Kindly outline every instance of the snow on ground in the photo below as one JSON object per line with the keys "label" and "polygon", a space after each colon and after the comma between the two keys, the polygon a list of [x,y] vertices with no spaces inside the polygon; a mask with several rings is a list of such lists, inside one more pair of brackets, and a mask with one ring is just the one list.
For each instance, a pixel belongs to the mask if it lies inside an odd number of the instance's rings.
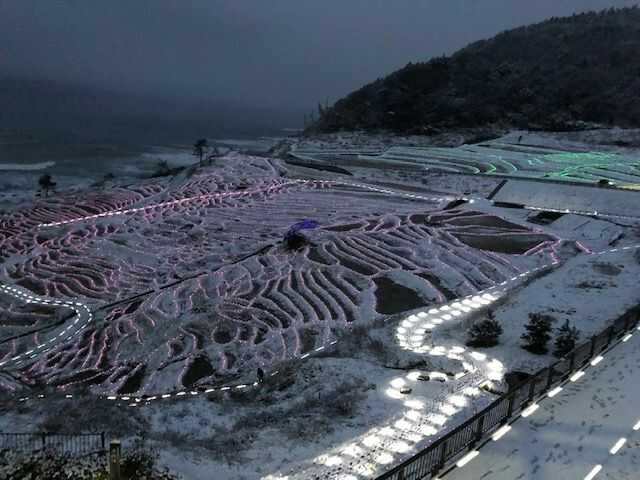
{"label": "snow on ground", "polygon": [[[523,287],[510,295],[493,310],[504,329],[500,346],[482,350],[498,359],[512,371],[534,372],[556,360],[552,355],[534,355],[522,349],[520,336],[525,332],[524,326],[528,321],[528,313],[537,312],[547,314],[556,319],[553,327],[558,328],[567,320],[581,332],[580,341],[585,341],[592,335],[599,333],[608,323],[640,303],[640,291],[637,281],[640,276],[640,263],[637,259],[637,248],[595,255],[583,254],[568,260],[555,269]],[[467,329],[454,327],[434,331],[434,339],[444,345],[465,343]]]}
{"label": "snow on ground", "polygon": [[596,365],[585,369],[586,374],[574,382],[568,382],[557,395],[539,402],[540,408],[527,418],[519,418],[501,439],[490,442],[480,449],[480,455],[461,468],[456,468],[444,477],[451,480],[538,480],[557,479],[576,480],[605,478],[619,480],[637,479],[640,454],[637,448],[640,443],[640,412],[637,407],[637,399],[640,395],[640,384],[637,380],[637,373],[640,366],[640,332],[636,332],[631,338],[603,354],[604,359]]}
{"label": "snow on ground", "polygon": [[231,149],[239,152],[260,155],[265,154],[279,142],[284,139],[281,137],[260,137],[256,139],[214,139],[210,141],[210,144],[218,146],[221,149]]}
{"label": "snow on ground", "polygon": [[[71,296],[83,304],[107,309],[63,350],[58,349],[21,367],[23,381],[54,383],[65,389],[88,383],[95,393],[156,396],[191,388],[208,388],[240,378],[253,383],[257,367],[273,372],[280,361],[306,356],[331,342],[338,331],[373,321],[373,295],[380,315],[445,301],[445,297],[469,294],[507,278],[528,264],[532,248],[550,254],[558,238],[470,210],[439,210],[453,197],[404,192],[340,181],[300,182],[275,176],[273,166],[265,159],[230,155],[220,160],[223,167],[208,167],[194,175],[143,182],[132,188],[118,188],[76,196],[57,195],[44,207],[38,206],[15,214],[3,225],[3,272],[7,280],[49,297]],[[19,341],[0,345],[1,362],[35,349],[46,339],[22,326],[8,325],[0,330],[7,338],[18,335]],[[313,241],[298,252],[284,249],[280,238],[292,224],[304,217],[317,219],[321,225],[311,236]],[[33,249],[33,229],[48,240]],[[390,296],[395,291],[409,298],[398,306]],[[409,287],[419,283],[423,291]]]}
{"label": "snow on ground", "polygon": [[[479,174],[491,176],[505,176],[513,178],[550,178],[560,181],[595,183],[602,179],[612,180],[621,185],[634,185],[640,183],[640,173],[637,149],[606,145],[599,149],[587,143],[565,141],[563,146],[557,137],[549,135],[544,136],[525,132],[513,132],[503,137],[469,145],[459,144],[453,148],[436,147],[429,137],[423,137],[419,142],[408,142],[404,139],[395,138],[390,146],[388,137],[385,141],[375,137],[367,143],[356,137],[331,144],[325,139],[320,141],[304,139],[292,147],[291,154],[301,160],[312,162],[324,162],[339,166],[353,165],[416,170],[425,169],[431,172],[447,172],[463,174]],[[616,135],[612,134],[606,139],[610,143]]]}
{"label": "snow on ground", "polygon": [[[492,395],[475,390],[481,380],[515,369],[531,371],[553,359],[549,356],[533,357],[519,348],[519,335],[530,311],[542,311],[574,322],[586,338],[638,300],[637,281],[640,267],[633,251],[621,250],[597,257],[589,253],[636,244],[639,231],[622,223],[569,214],[544,227],[531,223],[531,211],[498,208],[483,200],[447,211],[439,211],[451,196],[485,197],[500,181],[494,178],[349,167],[356,177],[339,177],[340,181],[369,184],[395,193],[336,183],[293,185],[278,176],[275,161],[232,155],[188,179],[150,181],[131,189],[121,188],[65,211],[65,197],[55,200],[38,222],[71,222],[47,231],[46,242],[31,251],[42,259],[34,264],[22,251],[32,240],[28,234],[10,245],[13,253],[3,267],[8,272],[21,267],[33,282],[42,282],[38,268],[59,269],[59,258],[48,251],[72,245],[79,253],[43,288],[90,300],[92,304],[123,298],[150,287],[156,291],[133,309],[118,308],[94,330],[52,358],[55,368],[36,362],[39,378],[49,378],[72,389],[81,384],[86,364],[109,371],[114,357],[115,381],[100,386],[89,376],[95,390],[151,394],[160,389],[206,385],[211,369],[194,363],[207,354],[228,351],[229,335],[218,332],[219,323],[189,310],[205,301],[223,319],[226,333],[234,323],[251,321],[236,314],[251,307],[242,296],[256,282],[266,285],[255,298],[294,328],[271,328],[282,345],[272,341],[263,352],[283,354],[269,359],[273,368],[283,359],[283,372],[256,390],[190,396],[128,408],[120,402],[98,402],[92,396],[76,398],[77,410],[111,415],[121,423],[119,433],[128,443],[140,433],[161,452],[160,462],[188,478],[299,480],[309,478],[347,480],[371,478],[420,449],[491,401]],[[311,248],[292,258],[279,248],[264,254],[256,265],[248,262],[176,288],[169,285],[205,267],[231,261],[252,247],[278,241],[284,228],[300,218],[300,204],[322,221]],[[474,356],[464,348],[466,326],[484,315],[487,300],[505,327],[502,345]],[[15,432],[53,424],[36,401],[23,403],[8,419]],[[241,332],[236,342],[243,362],[231,368],[228,362],[213,363],[215,371],[254,377],[258,348],[249,349]],[[14,223],[7,223],[11,234],[34,225],[34,213],[27,212]],[[296,361],[317,345],[329,347],[333,337],[340,341],[318,356]],[[474,299],[479,290],[498,286],[494,298]],[[338,319],[318,335],[309,326]],[[557,257],[564,263],[556,269],[538,269]],[[119,340],[114,346],[101,338],[102,332]],[[170,327],[166,334],[157,335],[159,322]],[[60,428],[79,429],[82,425],[69,422]],[[184,197],[197,198],[193,205],[180,203]],[[446,302],[451,313],[433,308]],[[336,176],[324,173],[319,178],[338,180]],[[96,207],[106,218],[91,216]],[[226,240],[227,248],[208,239]],[[142,271],[131,272],[134,264],[142,264]],[[131,359],[147,369],[132,368]],[[247,192],[236,199],[237,188]],[[107,262],[117,260],[115,270]]]}
{"label": "snow on ground", "polygon": [[347,161],[344,166],[353,174],[354,178],[365,182],[397,189],[406,190],[412,189],[416,190],[429,191],[436,193],[449,194],[455,193],[459,194],[484,197],[490,194],[500,183],[501,179],[486,177],[474,177],[441,173],[433,173],[405,171],[400,170],[391,174],[383,169],[375,169],[359,167],[352,167]]}
{"label": "snow on ground", "polygon": [[617,150],[628,151],[628,148],[637,149],[640,145],[640,129],[604,128],[590,130],[567,132],[533,132],[517,130],[510,132],[502,137],[501,139],[510,143],[516,143],[520,138],[520,143],[527,144],[563,148],[576,148],[588,149],[597,144],[599,148],[615,151]]}
{"label": "snow on ground", "polygon": [[494,201],[524,204],[533,209],[561,212],[576,211],[608,215],[614,217],[633,217],[640,218],[640,214],[638,210],[636,192],[618,189],[602,188],[594,194],[593,187],[578,185],[567,185],[559,184],[551,188],[541,188],[540,182],[509,180],[497,193],[493,198]]}
{"label": "snow on ground", "polygon": [[[189,152],[172,149],[171,154],[164,151],[149,153],[144,153],[138,156],[115,159],[114,178],[105,177],[104,168],[97,173],[93,172],[90,167],[85,166],[75,171],[69,167],[70,160],[63,162],[48,161],[29,163],[0,163],[0,215],[5,211],[30,207],[34,201],[39,199],[39,188],[38,180],[41,175],[45,173],[51,174],[56,185],[56,192],[70,196],[80,194],[85,195],[87,190],[95,192],[106,190],[122,185],[141,183],[156,172],[159,161],[166,161],[170,168],[192,165],[198,161]],[[82,174],[87,171],[91,172],[91,176]]]}

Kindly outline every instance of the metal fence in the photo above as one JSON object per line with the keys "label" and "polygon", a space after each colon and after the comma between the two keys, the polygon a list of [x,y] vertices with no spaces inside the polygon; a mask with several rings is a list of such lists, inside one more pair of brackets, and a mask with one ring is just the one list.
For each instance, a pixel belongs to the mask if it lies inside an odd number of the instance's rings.
{"label": "metal fence", "polygon": [[58,434],[42,432],[43,433],[0,433],[0,451],[7,450],[25,452],[50,451],[63,454],[72,455],[84,455],[94,453],[106,452],[106,443],[105,433],[67,434]]}
{"label": "metal fence", "polygon": [[490,434],[505,424],[552,387],[564,381],[573,373],[579,370],[594,357],[598,355],[628,331],[636,327],[640,319],[640,305],[628,311],[600,333],[581,344],[560,360],[553,364],[540,370],[513,388],[472,417],[440,438],[423,450],[389,471],[376,478],[376,480],[418,480],[434,477],[452,463],[474,448],[475,444],[485,439]]}

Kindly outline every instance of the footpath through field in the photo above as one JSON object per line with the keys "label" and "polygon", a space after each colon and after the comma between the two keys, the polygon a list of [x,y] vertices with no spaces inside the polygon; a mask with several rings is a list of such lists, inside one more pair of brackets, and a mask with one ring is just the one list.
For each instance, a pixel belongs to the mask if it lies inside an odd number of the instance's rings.
{"label": "footpath through field", "polygon": [[614,479],[618,480],[637,479],[640,468],[640,405],[640,332],[636,330],[632,336],[626,336],[624,341],[603,355],[603,359],[594,366],[590,365],[584,370],[585,374],[569,382],[552,397],[539,401],[539,408],[526,418],[519,418],[508,432],[496,440],[491,440],[480,449],[480,454],[464,466],[455,468],[445,476],[445,480],[535,480],[552,479],[573,480]]}

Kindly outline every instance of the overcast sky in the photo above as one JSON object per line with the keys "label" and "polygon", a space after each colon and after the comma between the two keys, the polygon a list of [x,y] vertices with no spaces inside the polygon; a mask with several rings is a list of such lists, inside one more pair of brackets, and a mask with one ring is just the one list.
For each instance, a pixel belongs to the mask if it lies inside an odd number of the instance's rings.
{"label": "overcast sky", "polygon": [[425,60],[435,55],[449,54],[473,41],[492,36],[502,30],[580,11],[635,5],[639,1],[621,0],[0,0],[0,73],[38,74],[54,79],[78,81],[122,91],[231,100],[267,107],[310,108],[320,100],[333,101],[356,88],[413,61]]}

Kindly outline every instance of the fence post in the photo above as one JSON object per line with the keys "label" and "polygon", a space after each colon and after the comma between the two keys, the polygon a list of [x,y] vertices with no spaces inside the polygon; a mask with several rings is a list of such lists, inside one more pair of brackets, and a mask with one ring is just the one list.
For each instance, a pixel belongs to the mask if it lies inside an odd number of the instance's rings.
{"label": "fence post", "polygon": [[475,442],[477,442],[481,440],[483,433],[483,428],[485,415],[483,415],[478,419],[477,430],[476,428],[475,438]]}
{"label": "fence post", "polygon": [[119,440],[113,440],[110,442],[109,457],[109,480],[121,480],[120,466],[121,452],[121,444]]}
{"label": "fence post", "polygon": [[513,408],[515,400],[515,394],[511,394],[509,398],[508,404],[507,417],[507,418],[511,418],[513,414]]}
{"label": "fence post", "polygon": [[43,432],[41,434],[41,444],[42,450],[44,450],[46,446],[46,434],[47,433]]}
{"label": "fence post", "polygon": [[104,451],[105,451],[105,431],[101,432],[101,450]]}
{"label": "fence post", "polygon": [[441,444],[441,448],[440,457],[438,462],[433,472],[431,472],[433,477],[434,476],[440,471],[443,469],[446,462],[446,457],[447,439],[444,439]]}
{"label": "fence post", "polygon": [[589,358],[593,358],[595,351],[596,337],[594,334],[591,338],[591,343],[590,354]]}
{"label": "fence post", "polygon": [[536,375],[533,376],[529,378],[530,384],[530,385],[527,403],[532,403],[534,398],[535,393]]}
{"label": "fence post", "polygon": [[611,344],[612,341],[614,336],[614,327],[612,324],[609,328],[607,345]]}
{"label": "fence post", "polygon": [[549,367],[548,370],[548,376],[545,390],[548,390],[551,386],[553,382],[553,375],[555,370],[554,369],[555,363]]}
{"label": "fence post", "polygon": [[575,351],[571,351],[569,366],[566,376],[570,376],[573,371],[574,367],[575,359]]}

